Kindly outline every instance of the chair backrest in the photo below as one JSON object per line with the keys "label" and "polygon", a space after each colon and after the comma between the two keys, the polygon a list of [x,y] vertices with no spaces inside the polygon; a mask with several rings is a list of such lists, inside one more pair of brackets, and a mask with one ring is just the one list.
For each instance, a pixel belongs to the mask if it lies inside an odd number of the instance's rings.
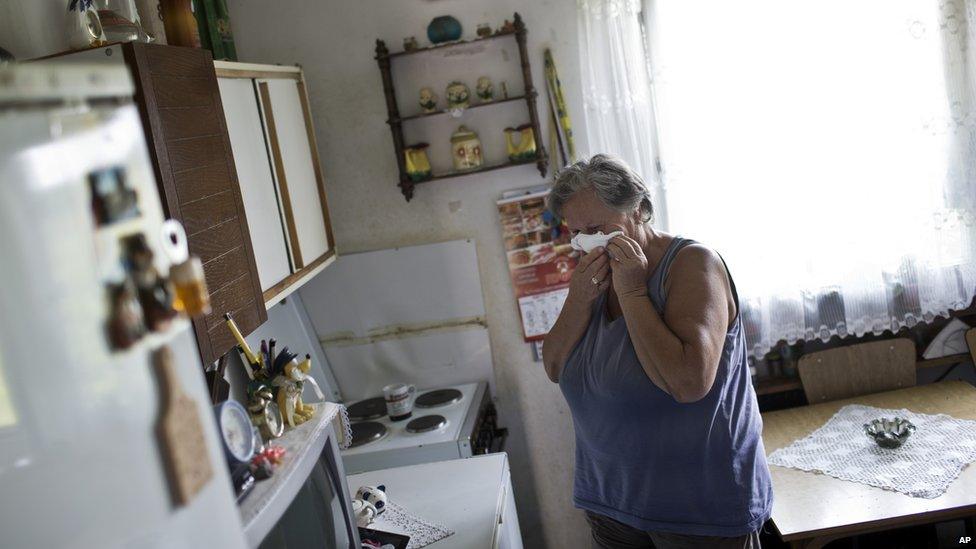
{"label": "chair backrest", "polygon": [[976,364],[976,328],[971,328],[966,332],[965,337],[970,353],[973,363]]}
{"label": "chair backrest", "polygon": [[809,404],[892,390],[916,385],[916,357],[914,344],[910,339],[899,339],[871,342],[811,353],[801,357],[797,366],[801,382]]}

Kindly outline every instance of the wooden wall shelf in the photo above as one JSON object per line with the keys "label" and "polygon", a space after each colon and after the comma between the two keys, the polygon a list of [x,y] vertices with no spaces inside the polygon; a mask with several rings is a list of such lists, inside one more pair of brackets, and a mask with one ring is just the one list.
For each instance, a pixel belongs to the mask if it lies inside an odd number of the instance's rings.
{"label": "wooden wall shelf", "polygon": [[532,159],[517,161],[509,161],[502,164],[484,166],[474,169],[462,171],[445,173],[446,174],[436,174],[429,178],[421,181],[413,182],[419,184],[433,181],[453,178],[502,169],[510,167],[535,163],[536,159]]}
{"label": "wooden wall shelf", "polygon": [[[519,13],[514,13],[514,31],[500,32],[487,37],[464,41],[457,41],[414,50],[391,53],[382,40],[376,40],[375,57],[380,69],[388,113],[387,122],[391,130],[399,175],[398,185],[407,201],[412,198],[415,185],[419,183],[459,177],[515,166],[535,163],[541,176],[545,177],[548,165],[548,159],[543,142],[540,123],[536,105],[537,93],[534,88],[526,43],[527,30]],[[525,102],[536,143],[536,155],[527,161],[510,161],[488,165],[472,170],[444,173],[418,182],[413,180],[408,176],[405,165],[403,123],[407,121],[425,120],[431,117],[447,114],[448,111],[401,116],[397,103],[390,61],[402,56],[420,54],[436,50],[456,48],[509,36],[514,37],[518,46],[524,89],[524,95],[496,100],[489,103],[480,103],[469,106],[468,109],[486,107],[520,100]]]}
{"label": "wooden wall shelf", "polygon": [[391,52],[386,52],[381,56],[378,51],[376,59],[384,58],[386,59],[409,55],[420,54],[436,50],[448,48],[454,48],[458,47],[496,39],[517,34],[518,29],[515,31],[497,32],[489,36],[470,40],[460,40],[426,47],[408,51]]}
{"label": "wooden wall shelf", "polygon": [[[488,102],[474,104],[462,110],[465,112],[472,109],[492,106],[512,101],[521,100],[525,100],[529,97],[526,95],[519,95],[506,98],[498,99]],[[421,113],[400,118],[396,121],[406,121],[451,114],[452,110],[443,110],[429,113]]]}

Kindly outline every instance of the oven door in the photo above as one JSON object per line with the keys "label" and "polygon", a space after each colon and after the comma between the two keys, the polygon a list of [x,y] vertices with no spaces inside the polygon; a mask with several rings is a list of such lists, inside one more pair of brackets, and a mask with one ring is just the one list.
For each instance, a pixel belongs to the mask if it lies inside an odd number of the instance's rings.
{"label": "oven door", "polygon": [[353,515],[346,478],[334,432],[330,427],[328,441],[305,483],[279,521],[259,546],[263,549],[301,549],[308,548],[323,549],[360,549],[361,543]]}

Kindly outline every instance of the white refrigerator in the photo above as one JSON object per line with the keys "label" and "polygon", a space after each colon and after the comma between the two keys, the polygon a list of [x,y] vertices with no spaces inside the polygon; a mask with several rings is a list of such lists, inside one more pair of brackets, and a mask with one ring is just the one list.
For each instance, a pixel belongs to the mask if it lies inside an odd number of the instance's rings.
{"label": "white refrigerator", "polygon": [[[126,349],[114,348],[106,332],[114,310],[107,288],[120,277],[122,245],[133,234],[144,234],[160,274],[170,268],[159,236],[163,215],[137,109],[131,104],[132,84],[124,67],[94,69],[83,65],[28,65],[0,70],[0,546],[7,548],[158,548],[184,547],[235,548],[247,546],[215,425],[196,345],[187,321],[178,318],[164,329],[148,332]],[[171,347],[177,381],[197,409],[212,475],[185,505],[175,499],[158,429],[162,404],[161,381],[150,361],[151,352],[163,346]],[[114,186],[96,209],[93,194],[106,191],[98,185]]]}

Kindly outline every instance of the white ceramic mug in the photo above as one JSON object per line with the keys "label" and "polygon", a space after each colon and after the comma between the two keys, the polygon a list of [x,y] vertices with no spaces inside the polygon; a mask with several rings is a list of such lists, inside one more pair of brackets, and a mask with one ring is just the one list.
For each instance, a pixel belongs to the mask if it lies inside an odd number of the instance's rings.
{"label": "white ceramic mug", "polygon": [[416,388],[414,385],[399,383],[394,383],[384,387],[383,392],[388,414],[391,420],[396,421],[408,418],[412,413],[413,404]]}

